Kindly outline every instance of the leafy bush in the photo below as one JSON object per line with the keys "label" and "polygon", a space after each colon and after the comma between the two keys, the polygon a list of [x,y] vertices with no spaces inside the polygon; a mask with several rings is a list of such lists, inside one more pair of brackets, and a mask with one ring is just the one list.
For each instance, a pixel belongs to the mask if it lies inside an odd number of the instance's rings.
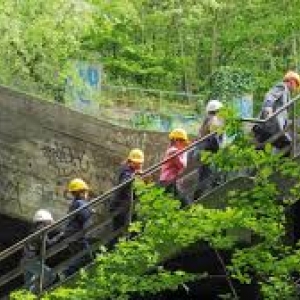
{"label": "leafy bush", "polygon": [[250,72],[246,70],[240,68],[225,66],[223,66],[213,73],[211,81],[212,94],[213,98],[218,98],[224,100],[231,100],[244,94],[253,92],[255,85],[255,80]]}

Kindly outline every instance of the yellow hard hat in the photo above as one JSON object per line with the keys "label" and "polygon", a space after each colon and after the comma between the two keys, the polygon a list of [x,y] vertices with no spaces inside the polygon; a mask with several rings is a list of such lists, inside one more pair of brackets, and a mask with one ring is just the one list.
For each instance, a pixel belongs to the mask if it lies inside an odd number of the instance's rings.
{"label": "yellow hard hat", "polygon": [[68,185],[68,191],[70,192],[85,191],[89,190],[89,187],[85,181],[79,178],[74,178],[76,179],[71,180]]}
{"label": "yellow hard hat", "polygon": [[144,163],[144,154],[142,150],[135,148],[137,149],[132,149],[129,154],[128,156],[128,160],[129,160],[136,163],[142,163],[140,164]]}
{"label": "yellow hard hat", "polygon": [[285,82],[287,80],[291,80],[291,79],[296,81],[297,85],[300,86],[300,78],[299,74],[293,71],[289,71],[285,74],[284,78]]}
{"label": "yellow hard hat", "polygon": [[177,139],[181,140],[188,141],[188,137],[186,131],[184,129],[180,128],[175,128],[177,129],[172,130],[169,135],[169,139],[172,140],[179,140]]}

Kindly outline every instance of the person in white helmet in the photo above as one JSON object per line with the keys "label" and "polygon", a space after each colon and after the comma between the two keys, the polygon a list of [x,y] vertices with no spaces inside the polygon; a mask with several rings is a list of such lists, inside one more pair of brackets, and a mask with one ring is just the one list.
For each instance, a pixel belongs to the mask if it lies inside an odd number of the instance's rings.
{"label": "person in white helmet", "polygon": [[[211,133],[216,132],[213,136],[204,140],[204,141],[200,146],[199,150],[210,151],[214,153],[218,151],[223,144],[225,144],[225,133],[218,133],[218,131],[224,127],[225,123],[224,119],[219,115],[220,111],[223,107],[223,103],[218,100],[211,100],[207,103],[206,110],[206,114],[203,122],[200,127],[198,137],[203,138]],[[201,163],[198,171],[199,173],[199,182],[200,184],[205,180],[209,178],[212,173],[211,169],[207,164]],[[197,155],[200,153],[198,151]]]}
{"label": "person in white helmet", "polygon": [[[41,236],[31,240],[25,245],[23,254],[22,265],[24,269],[24,274],[25,288],[35,293],[38,290],[39,280],[42,270],[41,254],[42,244],[42,240]],[[33,233],[38,231],[54,222],[52,215],[48,210],[43,209],[39,209],[33,216],[33,223],[31,233]],[[56,275],[48,266],[44,264],[43,267],[44,278],[43,283],[43,287],[48,286],[56,280]],[[53,237],[53,239],[46,237],[46,247],[49,247],[57,241],[57,237]]]}
{"label": "person in white helmet", "polygon": [[[224,121],[222,117],[220,117],[219,112],[223,107],[223,104],[218,100],[210,100],[207,105],[206,108],[206,115],[202,124],[199,130],[199,137],[204,137],[209,134],[223,127],[224,125]],[[223,135],[216,135],[216,137],[215,138],[208,141],[205,146],[206,146],[207,150],[216,151],[218,150],[220,145],[222,142]]]}

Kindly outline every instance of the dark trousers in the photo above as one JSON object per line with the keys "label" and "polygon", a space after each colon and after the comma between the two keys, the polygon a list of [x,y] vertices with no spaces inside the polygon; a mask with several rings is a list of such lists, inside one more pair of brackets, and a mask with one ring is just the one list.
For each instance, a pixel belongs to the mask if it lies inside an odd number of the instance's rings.
{"label": "dark trousers", "polygon": [[87,251],[87,253],[77,258],[73,258],[70,263],[66,270],[63,272],[66,277],[70,276],[76,272],[82,267],[93,260],[93,256],[91,247],[87,239],[82,239],[82,240],[70,243],[68,249],[71,256],[74,256],[79,253],[83,251]]}
{"label": "dark trousers", "polygon": [[173,194],[175,198],[179,199],[181,203],[181,206],[184,207],[191,204],[192,202],[192,200],[183,193],[183,192],[179,190],[175,182],[167,183],[169,182],[160,181],[159,184],[162,187],[164,187],[166,192],[169,193]]}

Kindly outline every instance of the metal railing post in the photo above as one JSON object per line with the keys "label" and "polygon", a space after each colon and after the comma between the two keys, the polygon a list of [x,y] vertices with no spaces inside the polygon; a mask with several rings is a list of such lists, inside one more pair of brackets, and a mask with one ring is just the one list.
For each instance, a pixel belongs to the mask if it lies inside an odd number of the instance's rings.
{"label": "metal railing post", "polygon": [[292,149],[291,154],[292,158],[296,156],[297,149],[297,128],[296,111],[296,104],[297,103],[293,102],[292,107]]}
{"label": "metal railing post", "polygon": [[38,295],[41,295],[43,291],[44,280],[45,274],[45,269],[46,251],[46,243],[48,232],[49,231],[44,231],[42,235],[41,244],[40,261],[40,273],[38,289]]}
{"label": "metal railing post", "polygon": [[130,200],[128,213],[126,226],[128,227],[132,221],[132,218],[134,210],[134,182],[133,180],[130,184]]}

